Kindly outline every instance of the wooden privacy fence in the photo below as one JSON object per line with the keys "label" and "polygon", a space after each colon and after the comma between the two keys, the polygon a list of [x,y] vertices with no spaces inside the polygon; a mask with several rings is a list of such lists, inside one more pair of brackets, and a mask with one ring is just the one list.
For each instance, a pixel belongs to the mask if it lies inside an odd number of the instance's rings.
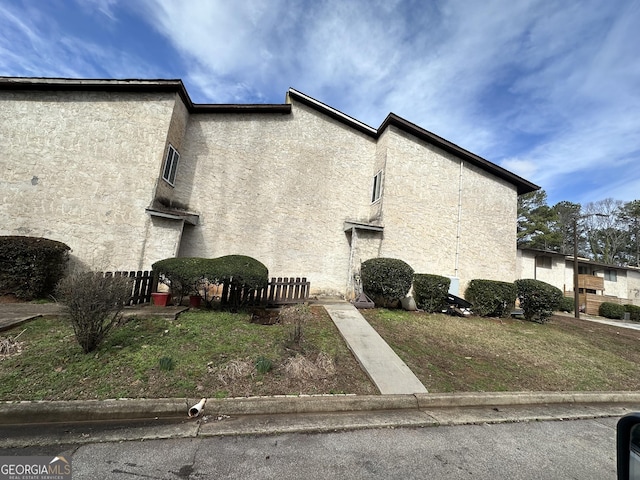
{"label": "wooden privacy fence", "polygon": [[104,272],[104,277],[110,277],[117,276],[130,278],[133,280],[132,285],[132,293],[127,305],[134,305],[151,302],[151,293],[155,291],[157,284],[157,280],[155,280],[153,271],[118,271],[114,272]]}
{"label": "wooden privacy fence", "polygon": [[265,305],[270,306],[303,303],[309,299],[310,282],[304,277],[289,278],[285,277],[272,277],[266,288],[256,289],[243,289],[242,287],[225,282],[221,297],[221,303],[225,304],[246,305],[252,306]]}

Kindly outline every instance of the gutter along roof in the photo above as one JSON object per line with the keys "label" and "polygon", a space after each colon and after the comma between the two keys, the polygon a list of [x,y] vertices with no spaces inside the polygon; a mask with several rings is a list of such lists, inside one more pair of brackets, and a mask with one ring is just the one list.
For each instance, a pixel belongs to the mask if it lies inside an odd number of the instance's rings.
{"label": "gutter along roof", "polygon": [[[193,104],[181,79],[160,80],[123,79],[119,80],[109,79],[81,79],[0,77],[0,90],[80,91],[149,92],[147,93],[174,92],[180,96],[190,113],[251,114],[257,113],[274,114],[291,114],[291,103],[279,104]],[[393,126],[419,139],[435,146],[483,170],[516,186],[519,195],[535,191],[540,187],[513,173],[443,138],[416,125],[393,113],[389,114],[377,130],[297,90],[290,88],[287,93],[288,100],[293,99],[356,130],[377,140],[388,127]]]}

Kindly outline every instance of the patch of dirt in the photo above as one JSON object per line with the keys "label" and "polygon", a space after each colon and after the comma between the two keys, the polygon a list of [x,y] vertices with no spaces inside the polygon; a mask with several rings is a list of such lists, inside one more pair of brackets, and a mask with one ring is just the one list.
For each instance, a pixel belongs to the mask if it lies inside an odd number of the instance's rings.
{"label": "patch of dirt", "polygon": [[25,302],[12,295],[0,295],[0,304],[22,303],[24,303]]}

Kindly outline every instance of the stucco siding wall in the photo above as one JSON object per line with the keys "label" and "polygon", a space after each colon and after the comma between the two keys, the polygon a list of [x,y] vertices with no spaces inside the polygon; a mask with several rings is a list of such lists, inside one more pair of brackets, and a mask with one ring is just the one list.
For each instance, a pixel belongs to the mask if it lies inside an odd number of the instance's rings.
{"label": "stucco siding wall", "polygon": [[640,271],[632,270],[627,272],[627,282],[628,292],[627,297],[632,303],[636,305],[640,305]]}
{"label": "stucco siding wall", "polygon": [[562,290],[573,291],[573,275],[572,270],[567,272],[565,268],[565,258],[560,256],[551,256],[551,268],[536,266],[536,260],[534,252],[519,250],[517,252],[517,279],[536,279],[545,282]]}
{"label": "stucco siding wall", "polygon": [[305,276],[311,281],[313,293],[343,293],[347,283],[350,249],[348,238],[343,229],[344,220],[368,221],[370,211],[371,182],[374,173],[375,141],[301,104],[293,103],[291,115],[265,114],[191,114],[183,151],[185,174],[196,179],[191,186],[180,182],[176,187],[176,198],[200,214],[201,225],[185,229],[180,255],[213,257],[230,254],[249,255],[263,262],[269,268],[270,276]]}
{"label": "stucco siding wall", "polygon": [[108,270],[148,268],[143,259],[149,218],[145,211],[153,196],[175,99],[172,94],[157,95],[96,92],[31,92],[1,91],[0,96],[0,144],[2,148],[0,186],[0,234],[41,236],[65,242],[71,247],[75,258],[92,268]]}
{"label": "stucco siding wall", "polygon": [[[465,163],[461,168],[460,160],[393,127],[390,133],[385,172],[384,197],[384,238],[381,255],[400,258],[410,264],[416,271],[460,278],[460,291],[464,292],[469,281],[475,278],[514,281],[516,276],[515,254],[516,248],[515,232],[517,200],[516,188]],[[460,238],[458,243],[458,222],[460,218]],[[458,259],[456,270],[456,251]]]}
{"label": "stucco siding wall", "polygon": [[[175,102],[164,146],[162,159],[157,170],[157,178],[156,197],[163,197],[169,200],[175,200],[174,195],[174,187],[162,178],[163,170],[170,144],[181,154],[189,116],[189,112],[178,94],[174,94]],[[175,183],[179,182],[184,183],[190,183],[195,180],[187,174],[189,170],[182,167],[183,160],[181,156],[178,165]]]}
{"label": "stucco siding wall", "polygon": [[[628,288],[627,279],[627,272],[623,270],[618,270],[616,274],[616,281],[604,280],[604,295],[615,296],[621,298],[626,298],[629,292]],[[603,277],[605,275],[601,272],[597,272],[599,277]]]}

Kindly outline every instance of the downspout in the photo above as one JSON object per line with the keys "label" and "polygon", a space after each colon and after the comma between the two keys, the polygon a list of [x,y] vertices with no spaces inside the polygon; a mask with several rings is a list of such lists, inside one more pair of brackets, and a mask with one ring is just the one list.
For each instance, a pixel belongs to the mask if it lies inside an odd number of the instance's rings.
{"label": "downspout", "polygon": [[353,297],[355,298],[354,285],[353,281],[354,273],[353,263],[357,239],[357,235],[356,228],[352,226],[351,231],[351,247],[349,259],[348,275],[347,282],[346,294],[346,298]]}
{"label": "downspout", "polygon": [[455,258],[454,277],[459,278],[459,260],[460,252],[461,230],[462,206],[462,198],[463,190],[462,192],[463,169],[464,163],[461,159],[460,164],[459,180],[458,211],[457,226],[456,241]]}

